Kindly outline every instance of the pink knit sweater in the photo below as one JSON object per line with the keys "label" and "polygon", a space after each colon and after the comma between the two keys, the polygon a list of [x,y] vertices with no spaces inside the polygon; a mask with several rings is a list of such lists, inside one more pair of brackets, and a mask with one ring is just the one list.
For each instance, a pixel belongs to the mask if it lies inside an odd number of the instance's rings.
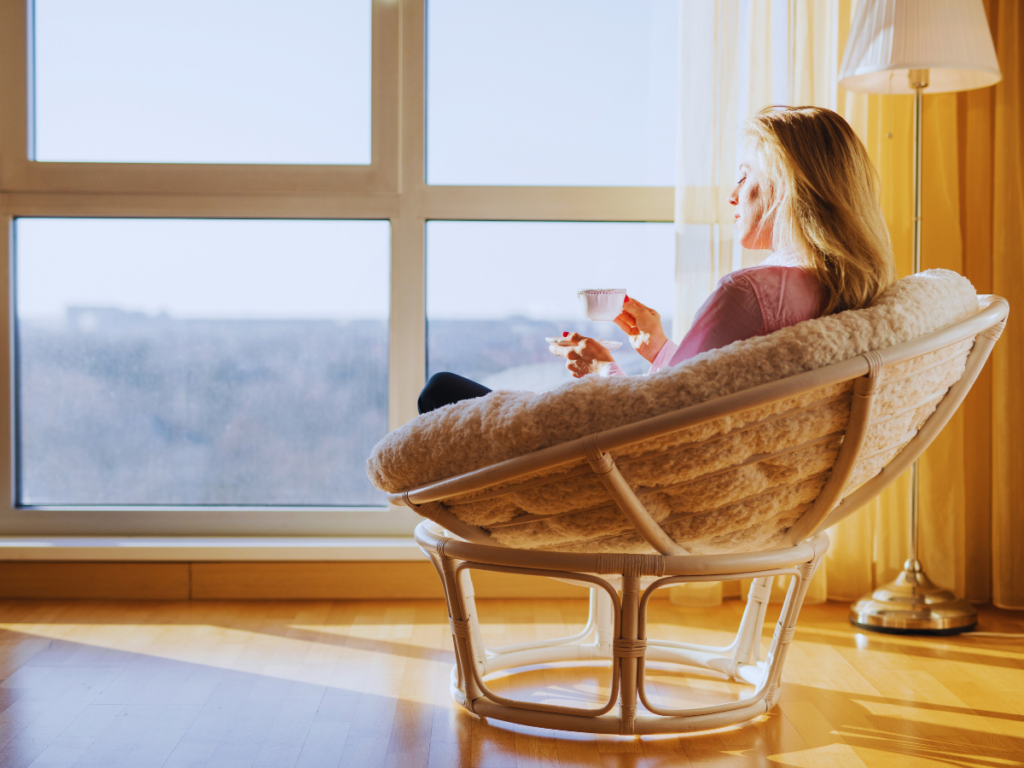
{"label": "pink knit sweater", "polygon": [[[679,344],[668,341],[654,360],[649,374],[673,366],[704,351],[723,347],[735,341],[768,334],[785,327],[820,316],[823,296],[820,286],[813,274],[802,266],[804,262],[794,250],[783,250],[773,254],[758,266],[737,270],[724,276],[712,294],[696,313],[692,326]],[[602,377],[627,375],[617,363],[610,363],[600,371]]]}

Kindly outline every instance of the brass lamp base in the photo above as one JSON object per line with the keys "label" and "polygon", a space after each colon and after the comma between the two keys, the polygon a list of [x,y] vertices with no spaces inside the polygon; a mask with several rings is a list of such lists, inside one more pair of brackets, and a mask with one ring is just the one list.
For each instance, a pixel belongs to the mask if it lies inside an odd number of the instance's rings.
{"label": "brass lamp base", "polygon": [[978,624],[977,611],[967,602],[933,584],[924,573],[919,562],[913,558],[904,562],[904,568],[896,580],[877,589],[870,595],[859,600],[850,608],[850,622],[856,626],[869,631],[894,634],[952,635],[971,630]]}

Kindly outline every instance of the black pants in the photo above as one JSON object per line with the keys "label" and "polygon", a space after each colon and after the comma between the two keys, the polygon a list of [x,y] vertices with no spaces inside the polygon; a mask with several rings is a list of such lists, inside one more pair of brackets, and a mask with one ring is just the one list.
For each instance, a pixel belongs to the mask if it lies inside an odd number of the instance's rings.
{"label": "black pants", "polygon": [[453,373],[442,372],[436,374],[431,377],[421,392],[418,399],[418,409],[420,414],[430,412],[443,406],[464,400],[481,397],[492,391],[476,382]]}

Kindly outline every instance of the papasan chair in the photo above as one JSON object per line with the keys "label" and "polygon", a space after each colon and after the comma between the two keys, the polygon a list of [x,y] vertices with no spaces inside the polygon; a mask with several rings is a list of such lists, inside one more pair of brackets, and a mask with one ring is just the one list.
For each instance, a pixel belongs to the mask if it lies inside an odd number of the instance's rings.
{"label": "papasan chair", "polygon": [[[868,308],[820,318],[699,355],[679,366],[645,377],[587,378],[541,394],[501,391],[424,414],[391,433],[376,446],[368,462],[368,477],[396,503],[406,504],[424,517],[414,536],[443,580],[457,660],[452,676],[452,697],[476,715],[546,728],[612,734],[674,733],[720,727],[752,719],[773,707],[779,695],[782,668],[809,581],[829,544],[824,531],[877,495],[912,463],[934,439],[965,397],[1004,327],[1009,304],[997,296],[977,296],[971,284],[957,273],[934,269],[899,280]],[[552,577],[591,588],[591,618],[581,634],[490,650],[481,640],[469,571],[482,570]],[[654,591],[673,584],[753,578],[749,596],[734,642],[723,648],[647,638],[646,607]],[[611,660],[610,695],[603,705],[590,708],[509,699],[494,692],[485,679],[494,672],[538,664],[561,664],[583,660]],[[754,687],[749,696],[715,705],[672,710],[653,701],[644,685],[647,660],[703,667]],[[760,640],[772,579],[793,577],[766,658],[760,659]]]}

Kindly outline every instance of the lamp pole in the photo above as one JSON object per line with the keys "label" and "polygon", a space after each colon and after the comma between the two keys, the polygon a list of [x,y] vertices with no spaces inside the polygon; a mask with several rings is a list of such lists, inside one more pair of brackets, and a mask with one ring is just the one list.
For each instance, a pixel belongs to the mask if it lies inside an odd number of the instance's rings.
{"label": "lamp pole", "polygon": [[908,78],[910,87],[914,90],[914,154],[913,163],[914,185],[914,196],[912,270],[915,274],[920,271],[921,231],[922,166],[923,108],[923,90],[929,85],[929,70],[925,69],[909,70]]}
{"label": "lamp pole", "polygon": [[[923,109],[923,92],[929,83],[929,70],[923,70],[910,70],[908,76],[909,84],[914,90],[914,134],[913,181],[914,206],[912,236],[912,275],[921,271],[922,184]],[[904,564],[904,571],[921,571],[918,557],[919,553],[918,532],[919,500],[919,469],[918,460],[914,460],[911,469],[911,496],[910,500],[911,522],[911,560]]]}

